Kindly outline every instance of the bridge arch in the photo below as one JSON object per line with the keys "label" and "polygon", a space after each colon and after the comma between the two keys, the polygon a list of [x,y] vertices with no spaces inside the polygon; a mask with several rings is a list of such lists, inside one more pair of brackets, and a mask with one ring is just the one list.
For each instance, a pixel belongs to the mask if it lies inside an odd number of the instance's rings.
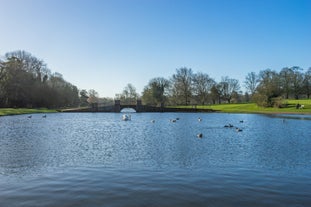
{"label": "bridge arch", "polygon": [[129,108],[135,110],[135,112],[140,112],[142,107],[142,102],[141,100],[137,100],[136,104],[121,104],[121,101],[119,100],[115,100],[115,104],[114,108],[115,110],[113,111],[117,112],[121,112],[124,109]]}
{"label": "bridge arch", "polygon": [[136,109],[134,108],[123,108],[123,110],[122,108],[120,112],[123,113],[136,113]]}

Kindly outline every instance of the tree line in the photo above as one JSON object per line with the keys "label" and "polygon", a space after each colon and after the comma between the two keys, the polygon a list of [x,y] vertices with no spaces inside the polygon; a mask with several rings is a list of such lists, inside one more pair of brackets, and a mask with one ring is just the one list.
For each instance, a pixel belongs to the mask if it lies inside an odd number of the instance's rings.
{"label": "tree line", "polygon": [[[306,98],[310,99],[311,87],[311,68],[304,72],[302,68],[295,66],[293,67],[285,67],[279,72],[269,69],[263,70],[258,73],[251,72],[246,75],[243,85],[247,90],[244,94],[241,90],[241,86],[238,80],[225,76],[221,78],[221,81],[217,82],[207,74],[202,72],[194,73],[191,68],[184,67],[176,69],[176,73],[169,78],[158,77],[151,79],[143,91],[141,97],[143,103],[156,106],[165,105],[203,105],[210,104],[233,103],[237,103],[256,102],[258,106],[269,107],[273,106],[282,107],[282,99],[295,98],[293,99]],[[122,93],[115,96],[122,101],[131,101],[136,100],[139,95],[136,91],[134,85],[128,84]]]}
{"label": "tree line", "polygon": [[43,107],[48,108],[57,108],[78,106],[80,102],[79,91],[76,86],[66,81],[61,74],[56,72],[52,73],[51,71],[43,61],[24,51],[16,51],[14,52],[6,53],[4,58],[0,60],[0,107],[16,107],[39,108]]}
{"label": "tree line", "polygon": [[279,72],[270,69],[262,70],[257,74],[253,72],[248,74],[245,81],[246,87],[252,96],[252,101],[256,102],[260,106],[269,107],[274,106],[278,107],[282,107],[282,99],[287,99],[291,98],[296,99],[305,98],[309,99],[311,92],[311,67],[305,71],[301,68],[297,66],[291,67],[285,67]]}
{"label": "tree line", "polygon": [[[133,103],[138,99],[142,99],[143,103],[154,106],[175,105],[204,105],[209,104],[232,103],[255,102],[260,106],[268,107],[273,106],[281,106],[281,99],[296,98],[310,98],[311,88],[311,68],[305,71],[299,67],[295,66],[293,67],[285,67],[279,72],[269,69],[263,70],[258,73],[251,72],[246,75],[243,85],[247,91],[244,94],[241,90],[241,83],[236,79],[224,75],[218,83],[207,74],[202,72],[195,73],[191,68],[183,67],[176,69],[176,71],[171,77],[167,78],[162,77],[152,78],[144,88],[142,94],[138,94],[135,87],[131,84],[127,84],[123,91],[114,97],[124,103]],[[83,106],[89,106],[90,104],[100,102],[109,105],[113,104],[113,98],[99,98],[98,93],[94,90],[80,90],[74,85],[66,81],[60,73],[52,72],[43,61],[24,51],[16,51],[5,54],[4,58],[0,60],[0,107],[57,108]]]}

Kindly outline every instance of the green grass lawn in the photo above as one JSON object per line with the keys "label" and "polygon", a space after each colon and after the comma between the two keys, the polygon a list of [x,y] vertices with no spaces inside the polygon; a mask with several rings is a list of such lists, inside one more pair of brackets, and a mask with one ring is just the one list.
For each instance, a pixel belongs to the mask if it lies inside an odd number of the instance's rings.
{"label": "green grass lawn", "polygon": [[11,108],[0,108],[0,116],[11,115],[27,114],[38,113],[51,113],[56,112],[56,110],[44,109],[34,109],[18,108],[17,109]]}
{"label": "green grass lawn", "polygon": [[[272,107],[266,108],[257,106],[255,103],[237,104],[227,104],[207,105],[203,105],[205,106],[199,105],[196,107],[199,109],[211,109],[216,110],[221,112],[236,113],[292,113],[307,114],[311,114],[311,99],[307,99],[309,100],[284,100],[283,103],[287,106],[283,108],[270,108]],[[299,104],[304,105],[304,109],[296,109],[296,104]],[[185,107],[185,108],[189,107],[189,108],[193,106],[179,106],[180,108]]]}

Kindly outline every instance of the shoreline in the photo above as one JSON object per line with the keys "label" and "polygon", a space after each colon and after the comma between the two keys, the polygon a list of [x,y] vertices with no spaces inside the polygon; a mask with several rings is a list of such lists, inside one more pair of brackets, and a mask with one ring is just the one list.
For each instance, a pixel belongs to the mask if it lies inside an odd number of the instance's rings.
{"label": "shoreline", "polygon": [[[275,111],[252,111],[254,112],[247,111],[249,112],[243,111],[225,111],[217,110],[219,111],[209,112],[204,112],[207,113],[219,113],[238,114],[264,114],[269,115],[269,114],[273,115],[280,114],[287,115],[285,114],[292,115],[311,115],[311,113],[309,112],[302,112],[282,111],[283,112]],[[33,114],[52,113],[62,113],[62,111],[52,110],[29,109],[10,109],[10,112],[7,113],[3,111],[5,110],[0,109],[0,117],[5,116],[11,116],[29,114]],[[78,111],[75,113],[108,113],[106,112],[78,112]],[[177,112],[158,112],[161,113],[179,113]],[[203,111],[199,111],[197,112],[191,112],[194,113],[199,113]],[[145,113],[143,112],[137,112],[140,113]],[[14,110],[18,110],[19,111],[14,111]],[[113,113],[115,112],[111,112],[109,113]]]}
{"label": "shoreline", "polygon": [[5,116],[10,116],[19,115],[28,114],[51,113],[56,113],[59,111],[52,109],[36,109],[18,108],[0,108],[0,117]]}
{"label": "shoreline", "polygon": [[220,110],[215,112],[216,113],[220,113],[237,114],[281,114],[298,115],[311,115],[311,112],[301,112],[285,111],[280,111],[282,112],[278,111],[256,111],[250,112],[252,111],[223,111]]}

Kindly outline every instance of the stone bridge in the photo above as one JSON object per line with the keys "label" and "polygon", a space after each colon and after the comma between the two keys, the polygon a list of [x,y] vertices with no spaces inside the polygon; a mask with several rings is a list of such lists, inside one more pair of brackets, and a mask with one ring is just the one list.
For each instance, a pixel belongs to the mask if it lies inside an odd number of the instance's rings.
{"label": "stone bridge", "polygon": [[118,113],[122,111],[123,109],[128,108],[134,109],[137,112],[163,112],[164,108],[165,107],[156,107],[145,105],[143,105],[141,100],[137,100],[136,104],[121,104],[121,101],[119,100],[115,100],[115,104],[111,106],[100,106],[100,104],[96,106],[96,105],[92,107],[95,111],[102,112],[114,112]]}
{"label": "stone bridge", "polygon": [[121,104],[121,100],[115,100],[115,101],[114,105],[106,106],[100,106],[102,105],[97,103],[90,105],[92,106],[88,108],[64,110],[63,112],[111,112],[120,113],[123,109],[128,108],[134,109],[137,113],[144,112],[214,112],[214,110],[210,109],[198,109],[194,106],[191,108],[174,108],[161,106],[159,107],[144,105],[143,105],[141,100],[137,100],[136,104]]}

